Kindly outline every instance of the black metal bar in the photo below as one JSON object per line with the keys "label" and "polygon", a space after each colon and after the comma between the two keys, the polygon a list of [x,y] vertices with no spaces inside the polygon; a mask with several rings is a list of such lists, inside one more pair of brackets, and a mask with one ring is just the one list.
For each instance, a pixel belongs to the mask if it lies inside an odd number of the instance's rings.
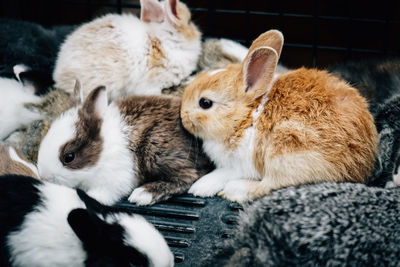
{"label": "black metal bar", "polygon": [[194,233],[195,231],[195,229],[193,225],[186,224],[182,223],[169,222],[157,220],[150,219],[147,220],[152,223],[157,229],[161,231],[165,231],[181,233],[187,234],[188,233]]}
{"label": "black metal bar", "polygon": [[207,3],[207,13],[208,17],[207,24],[207,28],[209,35],[214,36],[215,36],[216,32],[216,24],[215,9],[216,11],[215,5],[215,1],[213,0],[208,0]]}
{"label": "black metal bar", "polygon": [[158,216],[170,218],[175,218],[191,220],[197,220],[199,219],[199,215],[197,212],[193,212],[180,209],[169,208],[156,206],[151,206],[145,207],[139,206],[135,206],[130,203],[119,203],[115,205],[115,209],[121,208],[122,210],[140,214],[145,215],[154,216]]}
{"label": "black metal bar", "polygon": [[166,201],[165,203],[172,204],[176,204],[192,206],[201,207],[205,206],[206,201],[203,199],[198,197],[190,196],[180,196],[178,197],[174,197]]}
{"label": "black metal bar", "polygon": [[165,239],[168,245],[171,247],[185,248],[190,246],[190,242],[187,240],[183,238],[173,237],[168,236],[164,236]]}
{"label": "black metal bar", "polygon": [[185,259],[185,257],[183,253],[179,251],[173,251],[174,257],[175,264],[176,263],[180,263],[184,261]]}
{"label": "black metal bar", "polygon": [[117,10],[118,14],[122,14],[122,0],[117,0]]}
{"label": "black metal bar", "polygon": [[314,7],[313,14],[314,30],[313,41],[312,63],[312,67],[316,67],[317,66],[318,48],[318,0],[314,0],[314,4],[313,9]]}
{"label": "black metal bar", "polygon": [[[273,12],[259,11],[255,11],[249,10],[247,14],[254,15],[279,16],[287,17],[304,18],[310,18],[310,19],[314,18],[314,15],[306,14],[289,13]],[[352,20],[356,22],[380,23],[382,24],[386,23],[386,20],[382,19],[377,19],[359,18],[353,17]],[[246,14],[246,10],[240,10],[218,9],[214,9],[213,12],[215,13],[238,14]],[[349,19],[348,17],[338,16],[333,16],[321,15],[318,19],[347,21]],[[207,12],[210,11],[206,8],[191,8],[192,11],[203,12]],[[393,20],[392,23],[399,24],[400,20]]]}

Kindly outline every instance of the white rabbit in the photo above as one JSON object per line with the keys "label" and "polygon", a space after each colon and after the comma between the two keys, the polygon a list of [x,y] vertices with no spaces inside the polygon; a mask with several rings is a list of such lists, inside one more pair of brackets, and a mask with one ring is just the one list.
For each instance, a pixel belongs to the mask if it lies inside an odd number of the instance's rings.
{"label": "white rabbit", "polygon": [[201,51],[201,34],[191,20],[191,14],[186,5],[176,0],[167,0],[160,2],[156,0],[141,0],[141,19],[129,14],[122,15],[112,14],[101,17],[83,25],[67,37],[60,50],[53,75],[56,87],[72,93],[75,79],[80,79],[83,88],[88,89],[83,92],[84,97],[88,96],[90,90],[100,85],[107,87],[111,100],[127,95],[138,94],[161,94],[161,89],[177,85],[194,71]]}

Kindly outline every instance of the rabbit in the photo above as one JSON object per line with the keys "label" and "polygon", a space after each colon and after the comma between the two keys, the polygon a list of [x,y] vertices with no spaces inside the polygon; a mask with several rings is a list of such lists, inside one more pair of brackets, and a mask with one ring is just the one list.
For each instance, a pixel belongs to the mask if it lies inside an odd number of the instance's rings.
{"label": "rabbit", "polygon": [[27,176],[15,175],[0,176],[0,210],[1,266],[123,266],[173,266],[173,256],[162,235],[149,223],[141,216],[105,207],[89,197],[82,191],[77,191],[67,187],[44,182]]}
{"label": "rabbit", "polygon": [[[84,190],[92,197],[105,204],[113,204],[130,193],[128,200],[139,205],[148,205],[167,199],[172,195],[186,192],[192,183],[201,176],[212,170],[213,166],[201,149],[201,142],[188,133],[182,126],[179,116],[180,98],[165,96],[131,96],[112,102],[109,106],[105,87],[100,86],[92,91],[83,103],[65,112],[51,124],[50,128],[40,144],[38,156],[38,167],[40,177],[45,180]],[[75,95],[80,96],[80,84],[76,82]]]}
{"label": "rabbit", "polygon": [[84,89],[83,96],[87,96],[91,90],[101,84],[106,86],[111,100],[134,94],[161,94],[161,89],[177,85],[194,71],[201,51],[201,34],[197,28],[191,21],[191,14],[186,5],[176,0],[167,0],[160,2],[156,0],[141,0],[141,19],[129,14],[118,15],[114,14],[109,14],[82,25],[78,29],[68,36],[62,46],[57,58],[53,78],[55,82],[55,87],[72,93],[75,79],[79,79]]}
{"label": "rabbit", "polygon": [[237,226],[230,234],[230,238],[215,245],[215,253],[207,257],[199,266],[398,266],[400,249],[398,245],[400,241],[400,226],[398,222],[400,213],[400,188],[394,188],[386,189],[354,183],[321,183],[286,188],[275,191],[245,207],[239,214]]}
{"label": "rabbit", "polygon": [[38,179],[38,171],[35,165],[30,162],[20,153],[12,147],[4,144],[0,143],[0,175],[12,174],[29,176]]}
{"label": "rabbit", "polygon": [[36,76],[40,75],[41,90],[34,92],[39,96],[49,91],[53,83],[52,75],[57,54],[61,45],[65,38],[76,26],[66,26],[60,25],[49,28],[46,28],[36,23],[5,18],[0,18],[0,36],[3,36],[0,40],[0,76],[8,78],[14,78],[14,74],[13,65],[22,64],[30,67],[33,69],[23,74],[29,76],[33,73]]}
{"label": "rabbit", "polygon": [[357,90],[325,71],[302,68],[275,75],[275,69],[283,46],[283,35],[278,30],[270,30],[259,36],[253,43],[243,63],[202,73],[186,88],[182,98],[181,116],[183,125],[188,131],[203,140],[203,150],[216,165],[216,169],[202,177],[191,186],[189,193],[204,197],[218,194],[232,201],[245,202],[264,196],[274,189],[306,183],[327,181],[364,183],[373,171],[377,147],[377,131],[366,101]]}
{"label": "rabbit", "polygon": [[399,158],[400,154],[400,94],[394,94],[392,97],[382,104],[376,105],[376,114],[375,119],[378,132],[378,143],[377,166],[372,177],[368,181],[369,185],[385,187],[400,186]]}
{"label": "rabbit", "polygon": [[1,101],[0,108],[0,141],[5,139],[13,132],[21,127],[25,126],[32,122],[43,118],[43,115],[35,110],[30,110],[23,105],[26,103],[37,103],[42,99],[28,88],[25,88],[23,84],[12,78],[8,78],[0,77],[0,92],[1,96],[0,101]]}
{"label": "rabbit", "polygon": [[381,57],[376,57],[360,60],[353,60],[330,66],[328,70],[335,75],[345,80],[360,91],[361,95],[365,97],[371,105],[369,107],[372,114],[375,115],[379,106],[396,94],[400,93],[400,57],[389,57],[383,56]]}

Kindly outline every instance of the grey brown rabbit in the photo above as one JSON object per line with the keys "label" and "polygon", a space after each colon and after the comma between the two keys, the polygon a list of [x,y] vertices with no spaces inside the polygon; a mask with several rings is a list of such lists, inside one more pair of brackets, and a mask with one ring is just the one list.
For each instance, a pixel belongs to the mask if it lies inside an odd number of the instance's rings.
{"label": "grey brown rabbit", "polygon": [[[165,96],[133,96],[124,98],[108,105],[107,95],[104,87],[99,87],[91,92],[83,103],[63,113],[59,118],[54,121],[39,147],[38,164],[39,174],[42,179],[81,189],[100,201],[111,205],[123,197],[129,196],[130,201],[140,205],[148,205],[168,198],[173,195],[186,192],[193,182],[213,168],[210,162],[201,149],[201,142],[186,131],[181,124],[179,115],[180,105],[180,98]],[[75,90],[79,91],[79,84]]]}

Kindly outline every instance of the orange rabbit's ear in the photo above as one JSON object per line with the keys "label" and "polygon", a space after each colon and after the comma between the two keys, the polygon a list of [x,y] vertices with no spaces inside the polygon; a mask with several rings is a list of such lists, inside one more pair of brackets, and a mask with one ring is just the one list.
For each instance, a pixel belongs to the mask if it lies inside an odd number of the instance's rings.
{"label": "orange rabbit's ear", "polygon": [[245,85],[245,91],[250,93],[254,93],[254,98],[257,98],[267,93],[270,87],[271,82],[272,82],[279,57],[277,53],[274,48],[268,47],[260,47],[249,53],[244,62],[243,70]]}
{"label": "orange rabbit's ear", "polygon": [[283,35],[280,31],[276,30],[270,30],[262,34],[255,40],[253,42],[249,49],[248,56],[256,49],[262,47],[268,46],[275,50],[278,56],[278,58],[280,57],[284,41],[284,39]]}
{"label": "orange rabbit's ear", "polygon": [[162,5],[156,0],[140,0],[141,8],[141,20],[148,23],[153,22],[161,23],[164,19],[164,11]]}

